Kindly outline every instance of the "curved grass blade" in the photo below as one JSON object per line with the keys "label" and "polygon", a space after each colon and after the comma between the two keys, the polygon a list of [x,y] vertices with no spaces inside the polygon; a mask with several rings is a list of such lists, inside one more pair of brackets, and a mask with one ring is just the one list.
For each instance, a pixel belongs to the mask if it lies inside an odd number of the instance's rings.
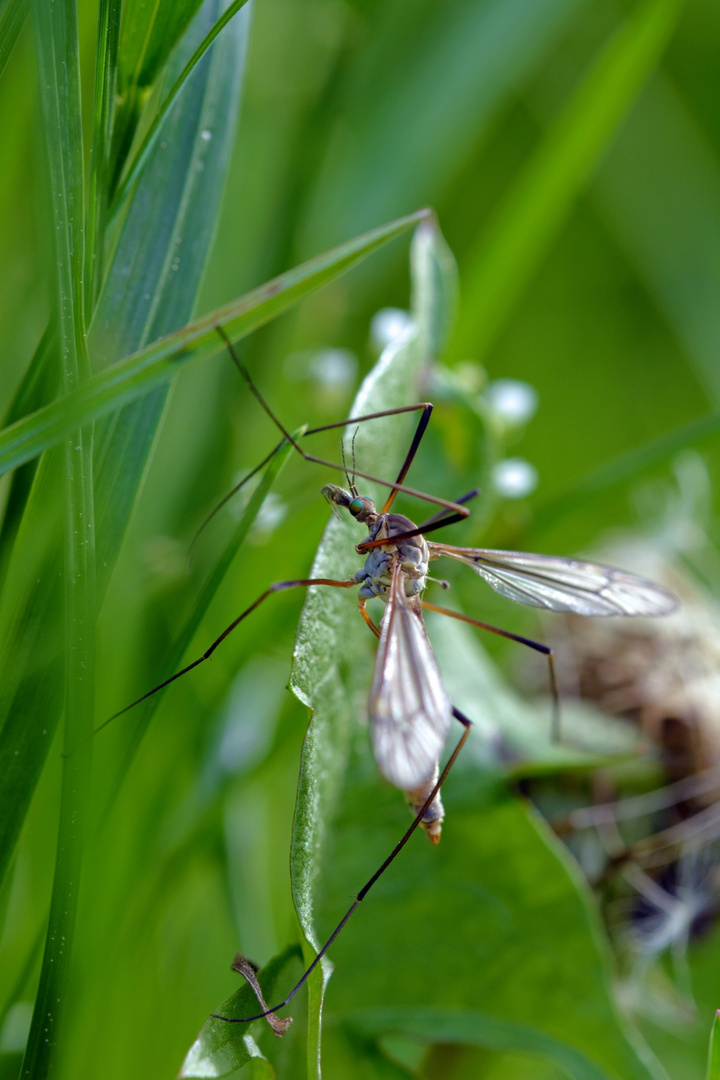
{"label": "curved grass blade", "polygon": [[[379,248],[429,216],[429,211],[423,210],[396,220],[362,235],[277,277],[259,288],[157,340],[91,378],[83,388],[60,402],[49,405],[0,433],[0,475],[30,460],[58,442],[77,426],[106,415],[170,381],[184,364],[213,355],[224,348],[216,332],[216,325],[222,325],[230,337],[237,340],[279,315],[301,299],[331,281]],[[109,349],[109,332],[101,334]]]}
{"label": "curved grass blade", "polygon": [[494,339],[540,262],[601,155],[659,61],[682,11],[682,0],[649,0],[634,10],[597,59],[588,74],[493,217],[491,232],[482,239],[465,276],[463,309],[452,353],[482,357]]}
{"label": "curved grass blade", "polygon": [[123,43],[119,58],[119,89],[121,94],[126,94],[128,87],[135,86],[143,90],[153,85],[167,62],[171,53],[186,32],[197,11],[201,6],[203,0],[157,0],[150,6],[143,0],[129,0],[124,5]]}

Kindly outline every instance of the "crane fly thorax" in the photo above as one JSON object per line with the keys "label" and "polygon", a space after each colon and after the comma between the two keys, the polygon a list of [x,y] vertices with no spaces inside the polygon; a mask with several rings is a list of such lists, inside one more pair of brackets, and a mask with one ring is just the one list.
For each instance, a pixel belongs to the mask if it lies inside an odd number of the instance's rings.
{"label": "crane fly thorax", "polygon": [[362,600],[377,596],[385,599],[391,583],[393,558],[400,556],[406,596],[413,597],[424,591],[428,569],[429,550],[423,535],[409,536],[394,543],[393,538],[414,530],[417,526],[401,513],[378,514],[376,520],[369,527],[369,540],[388,540],[369,551],[364,565],[354,576],[361,585],[359,595]]}

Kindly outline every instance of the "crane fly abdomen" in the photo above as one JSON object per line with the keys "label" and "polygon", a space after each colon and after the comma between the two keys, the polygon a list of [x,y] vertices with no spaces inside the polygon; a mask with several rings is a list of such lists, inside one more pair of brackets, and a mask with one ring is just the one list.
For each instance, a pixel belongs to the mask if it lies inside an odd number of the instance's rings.
{"label": "crane fly abdomen", "polygon": [[[452,718],[452,706],[443,685],[439,668],[426,632],[419,598],[426,585],[430,550],[423,534],[407,536],[418,527],[408,518],[398,513],[377,513],[371,499],[330,484],[322,492],[331,504],[345,506],[355,518],[368,526],[368,541],[376,543],[367,553],[364,565],[352,576],[359,586],[360,604],[376,596],[386,602],[368,705],[372,747],[378,768],[384,778],[404,793],[413,812],[418,815],[436,784],[440,760]],[[438,794],[422,817],[422,825],[433,844],[439,841],[444,811]]]}

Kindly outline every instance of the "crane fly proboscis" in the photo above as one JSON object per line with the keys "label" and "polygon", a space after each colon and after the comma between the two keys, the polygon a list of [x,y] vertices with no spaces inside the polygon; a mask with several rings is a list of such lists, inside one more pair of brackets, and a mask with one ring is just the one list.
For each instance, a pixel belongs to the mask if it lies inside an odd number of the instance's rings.
{"label": "crane fly proboscis", "polygon": [[[356,546],[356,553],[366,556],[362,566],[345,579],[309,578],[273,582],[223,630],[203,654],[114,715],[111,721],[207,660],[231,632],[274,593],[320,585],[344,590],[359,587],[358,603],[361,616],[379,641],[368,702],[368,716],[374,757],[382,777],[405,794],[414,818],[391,852],[356,895],[350,907],[287,997],[268,1009],[260,996],[262,1012],[242,1018],[211,1015],[228,1023],[247,1023],[264,1017],[277,1024],[276,1012],[286,1006],[308,979],[366,895],[420,826],[434,844],[439,843],[444,813],[439,792],[471,732],[472,721],[451,703],[424,625],[423,610],[432,610],[528,646],[547,656],[557,724],[557,697],[552,652],[550,647],[424,600],[430,563],[444,557],[466,564],[500,595],[522,604],[551,611],[594,616],[661,616],[675,610],[676,599],[663,588],[639,576],[600,564],[567,558],[499,550],[458,547],[425,539],[428,534],[469,516],[465,503],[478,493],[473,491],[453,502],[406,487],[404,482],[429,422],[433,406],[424,401],[311,429],[305,435],[357,425],[380,417],[422,411],[412,442],[394,483],[354,469],[339,465],[307,454],[282,425],[260,393],[223,331],[218,329],[246,383],[284,438],[273,454],[288,442],[307,460],[345,472],[348,489],[329,483],[321,491],[338,517],[343,509],[369,532]],[[426,500],[442,509],[420,525],[391,509],[400,492]],[[391,489],[381,510],[355,486],[358,476]],[[463,731],[442,769],[441,761],[453,718],[460,723]],[[376,597],[385,602],[385,611],[378,627],[366,609],[367,600]],[[251,475],[269,461],[272,453]]]}

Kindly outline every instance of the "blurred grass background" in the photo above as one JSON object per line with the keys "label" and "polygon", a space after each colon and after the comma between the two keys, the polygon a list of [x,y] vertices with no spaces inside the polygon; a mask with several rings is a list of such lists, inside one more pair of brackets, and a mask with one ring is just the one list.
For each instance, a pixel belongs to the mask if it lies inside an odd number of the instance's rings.
{"label": "blurred grass background", "polygon": [[[424,205],[432,205],[459,267],[460,310],[444,361],[452,371],[426,390],[439,404],[410,482],[452,498],[480,482],[482,505],[450,541],[571,554],[590,550],[615,528],[653,529],[653,516],[636,497],[639,484],[669,480],[673,454],[660,452],[647,464],[633,453],[720,409],[720,248],[720,105],[715,91],[720,15],[709,0],[637,4],[591,0],[389,0],[378,2],[262,0],[253,9],[234,146],[206,209],[207,255],[164,269],[167,309],[184,287],[186,310],[146,319],[145,337],[129,343],[120,332],[141,302],[131,286],[100,295],[90,336],[90,361],[114,359],[338,243]],[[167,693],[116,798],[113,793],[139,729],[132,713],[96,739],[91,808],[63,1046],[52,1075],[170,1077],[208,1012],[234,988],[227,967],[237,947],[262,964],[296,936],[288,879],[288,849],[306,710],[285,690],[301,598],[290,594],[266,604],[203,669]],[[129,525],[99,618],[96,718],[102,720],[152,685],[193,594],[235,521],[232,506],[212,523],[188,571],[187,554],[194,532],[219,499],[279,438],[224,354],[178,375]],[[287,427],[342,418],[376,356],[369,327],[378,308],[410,306],[407,243],[401,239],[241,343],[242,357]],[[33,25],[28,19],[0,79],[0,323],[3,341],[0,410],[8,410],[51,316],[54,264]],[[4,1011],[0,1077],[17,1076],[40,967],[55,856],[61,764],[59,735],[50,748],[0,898],[7,925],[0,946],[0,1004]],[[327,476],[292,459],[194,640],[201,650],[269,582],[307,574],[328,513],[318,493]],[[333,1022],[330,996],[327,1076],[559,1077],[561,1066],[518,1057],[505,1047],[401,1044],[365,1061]],[[719,1003],[717,935],[690,949],[698,1013],[675,1035],[646,1019],[643,1032],[676,1080],[702,1076],[711,1012]],[[529,424],[507,433],[472,407],[487,379],[519,378],[537,390],[539,409]],[[457,576],[452,599],[467,612],[514,630],[543,634],[533,619]],[[525,499],[505,500],[491,488],[491,466],[505,455],[527,459],[538,472],[538,488]],[[78,3],[85,135],[90,136],[97,9]],[[356,963],[376,931],[378,967],[401,962],[383,950],[382,905],[369,900],[354,945]],[[303,1076],[298,1018],[293,1037],[271,1050],[278,1077]],[[349,949],[334,978],[345,980],[337,1005],[365,992]],[[161,52],[139,104],[152,108],[175,57]],[[331,884],[340,908],[363,878],[344,852],[342,884]],[[718,441],[690,436],[714,478],[718,467]],[[591,1075],[645,1076],[631,1063]],[[614,482],[605,467],[625,455],[628,465]],[[405,822],[401,801],[392,809],[394,837]],[[706,521],[712,542],[717,541],[714,501]],[[236,28],[234,62],[239,83],[241,34]],[[334,435],[316,452],[338,456]],[[150,16],[137,2],[127,7],[141,22]],[[384,856],[383,843],[357,863]],[[226,88],[229,118],[239,103]],[[493,646],[498,661],[518,660]]]}

